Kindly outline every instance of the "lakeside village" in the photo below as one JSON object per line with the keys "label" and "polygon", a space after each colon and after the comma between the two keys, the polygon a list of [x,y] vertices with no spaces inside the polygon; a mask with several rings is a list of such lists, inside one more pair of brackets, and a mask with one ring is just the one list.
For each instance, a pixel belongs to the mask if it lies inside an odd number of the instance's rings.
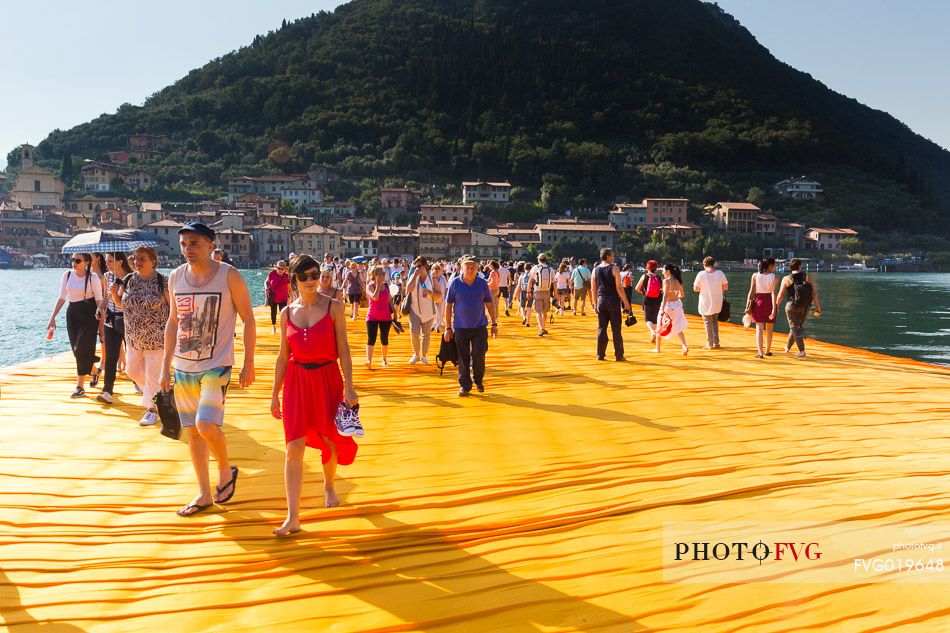
{"label": "lakeside village", "polygon": [[[512,203],[510,182],[469,181],[461,183],[461,202],[434,202],[432,193],[404,186],[379,188],[378,209],[367,210],[355,201],[334,201],[334,190],[344,182],[332,167],[314,166],[308,173],[288,175],[247,175],[227,179],[227,196],[198,203],[133,202],[115,194],[115,190],[141,192],[158,183],[153,175],[135,166],[135,160],[159,157],[172,141],[165,135],[139,134],[129,137],[127,150],[108,152],[109,161],[85,160],[80,172],[81,191],[69,192],[59,175],[37,163],[33,145],[21,146],[21,164],[15,177],[0,175],[0,267],[37,267],[66,265],[61,246],[78,233],[103,229],[145,229],[168,241],[160,253],[163,265],[178,264],[177,229],[186,222],[200,221],[214,228],[221,247],[235,265],[242,267],[268,266],[292,252],[329,253],[339,257],[456,258],[468,252],[482,259],[522,260],[541,252],[592,257],[603,247],[613,248],[623,257],[630,242],[677,245],[703,236],[704,227],[688,221],[689,198],[645,198],[638,202],[621,202],[597,217],[573,218],[571,212],[545,216],[542,221],[521,223],[491,221],[491,216],[502,217]],[[858,232],[846,227],[808,227],[784,220],[747,201],[722,201],[702,205],[707,233],[741,233],[773,245],[723,264],[727,268],[746,268],[756,257],[804,258],[813,270],[873,271],[878,269],[846,258],[849,238],[857,242]],[[802,176],[773,184],[776,193],[791,199],[814,200],[824,195],[821,183]],[[893,269],[909,262],[883,262]]]}

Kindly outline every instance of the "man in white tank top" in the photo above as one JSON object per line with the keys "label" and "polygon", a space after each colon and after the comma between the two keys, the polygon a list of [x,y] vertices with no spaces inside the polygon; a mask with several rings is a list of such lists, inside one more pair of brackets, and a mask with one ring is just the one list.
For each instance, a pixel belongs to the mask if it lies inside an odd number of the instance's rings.
{"label": "man in white tank top", "polygon": [[555,276],[555,271],[547,263],[547,257],[545,253],[541,253],[538,257],[538,264],[531,268],[529,272],[528,293],[533,293],[533,303],[540,336],[548,334],[545,326],[551,306],[551,291]]}
{"label": "man in white tank top", "polygon": [[[236,318],[239,314],[244,324],[244,359],[239,379],[241,388],[249,387],[255,379],[254,358],[256,327],[249,291],[240,273],[230,265],[212,260],[215,232],[201,222],[183,225],[179,232],[180,248],[186,262],[169,275],[170,315],[165,328],[164,359],[160,388],[166,392],[170,387],[172,365],[175,377],[175,400],[183,428],[188,429],[190,454],[199,485],[199,495],[177,512],[182,517],[192,516],[216,503],[226,503],[234,495],[238,470],[229,463],[225,436],[222,430],[225,398],[234,362],[234,338]],[[219,473],[215,494],[211,492],[209,472],[209,448],[217,461]]]}

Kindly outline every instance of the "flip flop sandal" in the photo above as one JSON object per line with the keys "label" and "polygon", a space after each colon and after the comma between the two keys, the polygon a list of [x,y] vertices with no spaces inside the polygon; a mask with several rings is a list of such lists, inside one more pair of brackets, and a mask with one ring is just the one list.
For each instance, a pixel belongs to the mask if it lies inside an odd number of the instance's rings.
{"label": "flip flop sandal", "polygon": [[178,516],[187,518],[196,515],[212,506],[214,504],[201,505],[193,503],[189,503],[186,507],[179,509],[176,513]]}
{"label": "flip flop sandal", "polygon": [[232,479],[222,487],[216,487],[217,495],[219,495],[225,490],[230,487],[231,491],[227,497],[216,502],[222,504],[227,503],[233,496],[236,490],[236,482],[238,475],[238,468],[233,466],[232,465],[231,469]]}

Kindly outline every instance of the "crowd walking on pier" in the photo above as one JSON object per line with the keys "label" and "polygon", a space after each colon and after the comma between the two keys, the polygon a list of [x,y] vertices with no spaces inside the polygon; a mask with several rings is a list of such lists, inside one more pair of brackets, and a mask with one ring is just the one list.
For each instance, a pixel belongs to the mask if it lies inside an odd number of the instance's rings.
{"label": "crowd walking on pier", "polygon": [[[489,342],[499,337],[499,315],[516,311],[522,327],[537,328],[537,336],[558,338],[558,320],[587,315],[588,304],[596,313],[596,336],[591,349],[604,362],[611,343],[614,362],[629,361],[623,333],[641,317],[651,352],[660,354],[665,341],[679,341],[681,356],[689,355],[683,274],[677,265],[648,261],[640,273],[629,263],[620,266],[612,249],[604,248],[596,265],[571,257],[552,263],[544,252],[531,261],[482,261],[468,254],[455,260],[364,258],[345,261],[326,252],[321,260],[309,254],[293,254],[277,262],[263,283],[273,334],[280,339],[272,386],[270,413],[283,423],[286,447],[285,482],[287,517],[273,534],[284,537],[299,531],[303,462],[307,447],[321,451],[326,508],[340,503],[334,484],[338,466],[353,464],[363,432],[346,321],[365,318],[365,369],[372,371],[403,365],[457,365],[458,397],[487,391]],[[64,305],[70,343],[76,362],[77,382],[72,398],[84,398],[87,376],[93,389],[104,373],[100,402],[113,405],[116,375],[123,370],[141,395],[142,427],[158,423],[157,396],[173,390],[181,427],[186,431],[198,493],[176,512],[187,518],[235,497],[240,469],[230,461],[223,425],[228,389],[232,379],[238,318],[243,322],[243,363],[238,374],[238,385],[246,389],[258,378],[255,365],[256,326],[250,291],[242,275],[221,257],[213,228],[192,222],[179,229],[179,245],[185,262],[167,276],[159,272],[155,248],[141,247],[126,255],[76,254],[61,281],[60,295],[50,318],[48,336],[54,336],[57,316]],[[821,305],[815,281],[795,258],[788,262],[789,275],[778,281],[775,259],[765,258],[751,277],[742,318],[747,327],[755,325],[755,359],[772,356],[773,329],[782,300],[790,330],[784,351],[805,357],[805,323],[813,305],[819,317]],[[705,337],[704,351],[722,349],[718,323],[730,320],[729,282],[712,257],[706,257],[693,283]],[[411,356],[404,360],[390,358],[390,336],[403,332],[402,316],[408,321]],[[212,489],[211,456],[218,470]]]}

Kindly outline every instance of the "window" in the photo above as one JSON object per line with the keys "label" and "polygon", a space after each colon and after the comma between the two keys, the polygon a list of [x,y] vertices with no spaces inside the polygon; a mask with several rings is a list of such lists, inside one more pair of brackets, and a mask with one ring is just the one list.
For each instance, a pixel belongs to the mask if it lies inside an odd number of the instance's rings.
{"label": "window", "polygon": [[39,180],[34,180],[34,192],[40,192],[41,190],[41,181]]}

